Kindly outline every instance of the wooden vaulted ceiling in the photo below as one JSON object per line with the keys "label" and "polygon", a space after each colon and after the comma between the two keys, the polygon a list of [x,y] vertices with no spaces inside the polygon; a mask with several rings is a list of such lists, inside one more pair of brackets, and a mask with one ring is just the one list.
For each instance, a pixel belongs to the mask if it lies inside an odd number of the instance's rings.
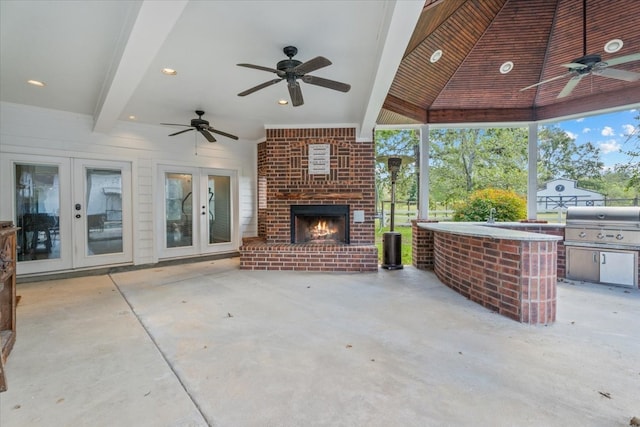
{"label": "wooden vaulted ceiling", "polygon": [[[557,97],[569,79],[570,75],[522,92],[524,87],[567,73],[568,69],[562,66],[585,54],[600,54],[603,61],[625,55],[640,53],[640,0],[587,0],[585,9],[582,0],[427,0],[377,120],[378,125],[473,123],[538,121],[608,109],[640,103],[640,81],[630,82],[593,75],[585,76],[569,96],[562,98]],[[605,52],[604,45],[614,38],[624,42],[622,49],[614,53]],[[617,69],[640,72],[640,60],[614,66]],[[500,74],[500,66],[508,61],[514,62],[512,72]],[[433,64],[429,59],[437,49],[443,50],[441,59]],[[586,50],[584,43],[584,22],[586,22]]]}

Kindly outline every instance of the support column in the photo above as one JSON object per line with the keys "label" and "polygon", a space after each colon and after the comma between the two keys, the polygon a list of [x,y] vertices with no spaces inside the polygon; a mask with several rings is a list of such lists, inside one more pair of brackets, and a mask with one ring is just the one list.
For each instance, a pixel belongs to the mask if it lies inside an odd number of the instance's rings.
{"label": "support column", "polygon": [[528,176],[527,199],[527,219],[532,220],[537,220],[537,165],[538,129],[537,121],[532,123],[529,123],[528,136]]}
{"label": "support column", "polygon": [[420,127],[420,148],[419,153],[420,157],[419,166],[420,164],[419,173],[419,190],[418,219],[428,219],[429,215],[429,136],[429,125],[424,125]]}

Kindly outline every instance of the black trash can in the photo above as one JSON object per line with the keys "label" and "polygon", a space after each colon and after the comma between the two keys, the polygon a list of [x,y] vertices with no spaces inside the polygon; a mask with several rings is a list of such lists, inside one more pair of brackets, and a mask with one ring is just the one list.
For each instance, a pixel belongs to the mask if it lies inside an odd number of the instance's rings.
{"label": "black trash can", "polygon": [[402,269],[403,267],[402,263],[401,242],[401,234],[397,232],[387,232],[383,234],[383,262],[382,267],[389,270]]}

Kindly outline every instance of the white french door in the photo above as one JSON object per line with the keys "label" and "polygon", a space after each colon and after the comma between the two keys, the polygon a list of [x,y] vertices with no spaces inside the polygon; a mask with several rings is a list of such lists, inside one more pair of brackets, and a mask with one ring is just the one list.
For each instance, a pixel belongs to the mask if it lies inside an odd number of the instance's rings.
{"label": "white french door", "polygon": [[235,171],[223,169],[195,168],[160,165],[158,169],[158,177],[157,188],[164,190],[156,201],[156,205],[163,208],[157,210],[158,214],[156,220],[158,226],[156,235],[161,237],[158,241],[158,250],[159,258],[172,258],[237,250],[238,246],[237,207],[237,175]]}
{"label": "white french door", "polygon": [[74,159],[73,164],[73,210],[72,214],[74,247],[73,262],[75,268],[132,262],[132,232],[131,163],[125,162]]}
{"label": "white french door", "polygon": [[132,262],[131,217],[131,164],[127,162],[115,162],[47,156],[4,154],[2,160],[1,182],[11,183],[11,193],[3,196],[5,200],[11,200],[10,204],[0,205],[0,216],[12,219],[19,228],[17,246],[17,274],[27,274],[60,271],[92,266]]}

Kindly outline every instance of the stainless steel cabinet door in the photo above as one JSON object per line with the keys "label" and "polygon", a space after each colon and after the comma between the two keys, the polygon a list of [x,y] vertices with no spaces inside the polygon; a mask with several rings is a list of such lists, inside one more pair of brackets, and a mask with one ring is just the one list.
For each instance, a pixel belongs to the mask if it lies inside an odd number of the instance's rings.
{"label": "stainless steel cabinet door", "polygon": [[636,263],[635,254],[631,252],[608,252],[602,251],[600,254],[600,282],[629,286],[635,286],[635,267]]}
{"label": "stainless steel cabinet door", "polygon": [[587,248],[571,247],[567,247],[567,272],[566,274],[568,279],[589,281],[594,283],[599,281],[599,274],[600,270],[599,259],[599,251]]}

